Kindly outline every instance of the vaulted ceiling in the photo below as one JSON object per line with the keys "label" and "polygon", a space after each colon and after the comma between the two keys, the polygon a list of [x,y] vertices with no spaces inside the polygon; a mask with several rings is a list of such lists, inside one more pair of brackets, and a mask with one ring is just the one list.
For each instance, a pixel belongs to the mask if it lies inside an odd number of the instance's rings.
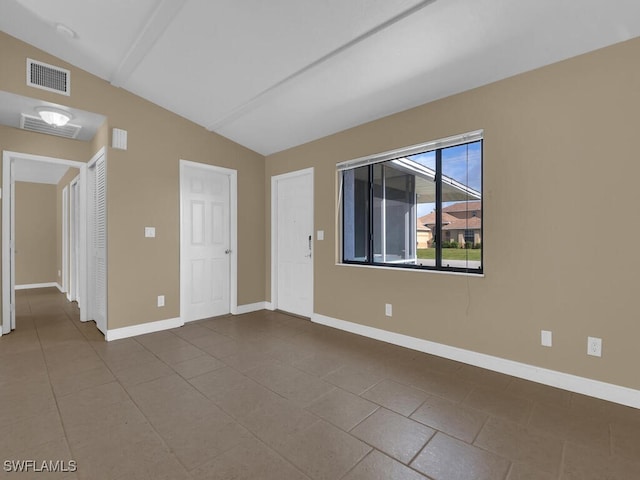
{"label": "vaulted ceiling", "polygon": [[298,145],[402,110],[615,43],[640,36],[640,1],[632,0],[190,0],[0,0],[0,26],[1,30],[239,143],[265,155]]}

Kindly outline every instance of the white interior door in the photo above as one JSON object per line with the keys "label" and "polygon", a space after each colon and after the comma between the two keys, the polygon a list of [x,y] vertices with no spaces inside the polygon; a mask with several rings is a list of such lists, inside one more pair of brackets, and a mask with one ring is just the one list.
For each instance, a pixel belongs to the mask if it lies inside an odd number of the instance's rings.
{"label": "white interior door", "polygon": [[107,227],[106,204],[106,158],[102,153],[90,168],[90,199],[92,203],[89,213],[90,217],[91,235],[90,239],[91,247],[89,303],[92,317],[100,331],[106,334],[107,328]]}
{"label": "white interior door", "polygon": [[230,313],[230,268],[232,255],[230,237],[230,178],[227,174],[208,168],[182,164],[181,169],[181,197],[182,211],[181,234],[181,307],[183,321],[187,322]]}
{"label": "white interior door", "polygon": [[278,309],[310,318],[313,311],[313,171],[309,169],[300,172],[274,177],[272,181],[272,198],[274,202],[272,206],[272,242],[275,247],[273,267],[275,271],[271,281],[275,289],[273,301]]}

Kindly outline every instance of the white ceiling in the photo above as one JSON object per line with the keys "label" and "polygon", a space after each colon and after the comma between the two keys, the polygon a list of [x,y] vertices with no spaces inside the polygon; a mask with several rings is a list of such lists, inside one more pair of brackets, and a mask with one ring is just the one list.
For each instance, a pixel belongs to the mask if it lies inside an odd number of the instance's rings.
{"label": "white ceiling", "polygon": [[[0,0],[0,29],[262,154],[270,154],[396,112],[640,35],[640,0],[269,0]],[[78,33],[74,40],[56,32],[56,23],[62,23]]]}
{"label": "white ceiling", "polygon": [[16,158],[14,162],[14,179],[18,182],[24,182],[50,184],[57,185],[69,169],[68,165],[57,164],[28,159]]}
{"label": "white ceiling", "polygon": [[71,123],[82,127],[79,132],[77,138],[78,140],[89,141],[93,138],[99,127],[105,122],[106,118],[102,115],[97,114],[56,104],[3,91],[0,91],[0,124],[16,128],[20,128],[21,122],[21,114],[38,117],[37,107],[54,107],[67,112],[72,118]]}

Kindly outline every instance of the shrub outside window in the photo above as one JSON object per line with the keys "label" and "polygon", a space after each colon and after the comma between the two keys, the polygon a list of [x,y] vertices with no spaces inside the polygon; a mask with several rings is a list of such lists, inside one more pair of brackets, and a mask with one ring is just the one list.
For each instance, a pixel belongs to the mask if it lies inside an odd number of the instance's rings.
{"label": "shrub outside window", "polygon": [[482,246],[483,242],[482,161],[482,130],[337,164],[340,176],[341,263],[474,273],[483,273]]}

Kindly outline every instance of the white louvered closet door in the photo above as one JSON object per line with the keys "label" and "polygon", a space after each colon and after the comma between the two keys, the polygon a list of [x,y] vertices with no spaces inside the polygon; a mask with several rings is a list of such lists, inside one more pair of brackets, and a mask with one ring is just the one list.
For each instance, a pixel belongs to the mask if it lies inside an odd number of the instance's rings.
{"label": "white louvered closet door", "polygon": [[92,215],[92,283],[91,293],[93,301],[92,313],[98,329],[106,334],[107,326],[107,274],[106,241],[107,237],[106,212],[106,164],[105,157],[101,155],[92,168],[92,197],[93,202]]}

